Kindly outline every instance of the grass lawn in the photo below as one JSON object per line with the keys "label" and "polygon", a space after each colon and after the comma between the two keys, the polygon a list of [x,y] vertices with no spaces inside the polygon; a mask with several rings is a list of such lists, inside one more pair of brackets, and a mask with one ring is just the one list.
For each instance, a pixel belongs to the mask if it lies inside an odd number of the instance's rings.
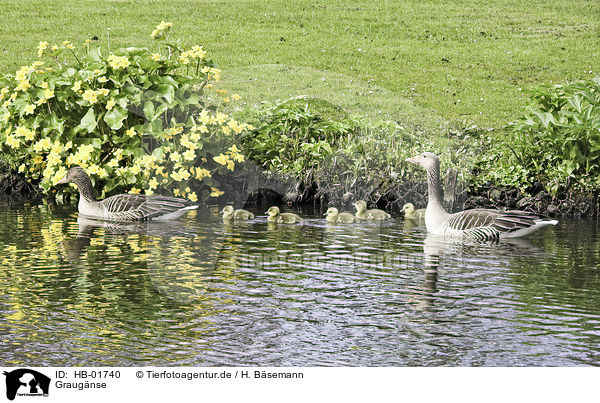
{"label": "grass lawn", "polygon": [[521,91],[542,82],[560,82],[584,78],[600,73],[600,3],[596,0],[572,0],[567,2],[531,0],[491,0],[485,3],[473,0],[391,1],[356,1],[314,0],[295,2],[279,0],[250,1],[238,0],[220,1],[50,0],[45,1],[1,0],[0,5],[0,73],[8,73],[35,58],[38,41],[45,40],[55,44],[69,39],[80,47],[86,38],[96,35],[107,46],[107,28],[110,28],[110,46],[156,46],[148,35],[162,19],[175,23],[172,38],[181,38],[185,45],[202,44],[222,71],[226,86],[238,92],[250,103],[287,98],[304,94],[321,97],[343,106],[353,113],[401,121],[425,120],[434,126],[448,122],[454,126],[464,121],[487,127],[500,127],[521,114],[526,100]]}

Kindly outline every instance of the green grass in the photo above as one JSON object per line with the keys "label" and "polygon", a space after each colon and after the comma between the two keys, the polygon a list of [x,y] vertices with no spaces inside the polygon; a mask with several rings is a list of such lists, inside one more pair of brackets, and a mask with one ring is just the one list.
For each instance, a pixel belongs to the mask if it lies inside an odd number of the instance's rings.
{"label": "green grass", "polygon": [[500,127],[519,116],[526,100],[518,88],[528,88],[540,82],[557,82],[585,78],[600,71],[600,3],[596,0],[547,1],[533,0],[489,0],[485,5],[475,0],[419,1],[313,0],[298,2],[278,0],[249,1],[239,0],[219,1],[51,0],[44,1],[2,0],[0,4],[0,73],[12,72],[35,57],[37,44],[41,39],[53,43],[71,40],[80,46],[86,38],[97,35],[106,47],[107,28],[110,28],[111,46],[155,46],[148,35],[161,18],[174,23],[173,37],[181,38],[187,44],[202,44],[224,74],[225,84],[242,95],[250,103],[302,95],[318,96],[343,106],[351,113],[404,122],[421,122],[432,127],[469,121],[485,127]]}

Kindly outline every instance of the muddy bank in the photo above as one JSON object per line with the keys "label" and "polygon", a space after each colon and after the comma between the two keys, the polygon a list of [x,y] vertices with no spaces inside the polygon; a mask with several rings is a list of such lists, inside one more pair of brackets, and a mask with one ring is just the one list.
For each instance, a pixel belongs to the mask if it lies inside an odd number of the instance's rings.
{"label": "muddy bank", "polygon": [[5,196],[18,198],[31,197],[38,197],[40,193],[39,188],[28,182],[23,175],[9,170],[0,170],[0,196]]}
{"label": "muddy bank", "polygon": [[[398,213],[404,204],[409,202],[422,209],[427,203],[427,185],[423,179],[419,179],[401,182],[387,179],[337,177],[339,181],[321,180],[297,181],[274,174],[266,174],[256,167],[246,169],[243,173],[227,178],[220,178],[225,195],[219,202],[232,202],[239,206],[254,208],[261,208],[273,205],[286,205],[290,206],[312,204],[324,208],[330,206],[343,207],[352,211],[355,200],[364,200],[371,206]],[[574,217],[600,217],[600,192],[579,192],[568,189],[562,189],[554,196],[550,195],[541,184],[535,184],[527,195],[518,189],[494,186],[490,184],[476,188],[468,188],[452,180],[452,175],[446,176],[444,204],[449,211],[457,211],[470,208],[492,208],[526,210],[553,217],[569,216]],[[19,198],[40,198],[41,193],[38,187],[28,182],[22,174],[5,170],[0,172],[0,196]]]}

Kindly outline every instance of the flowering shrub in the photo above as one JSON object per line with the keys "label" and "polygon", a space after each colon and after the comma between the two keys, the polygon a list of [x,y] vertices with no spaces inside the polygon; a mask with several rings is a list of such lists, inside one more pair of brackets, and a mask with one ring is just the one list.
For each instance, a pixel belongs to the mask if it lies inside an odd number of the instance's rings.
{"label": "flowering shrub", "polygon": [[[213,174],[225,174],[234,170],[237,163],[244,161],[244,157],[233,142],[232,136],[251,128],[247,124],[238,122],[225,113],[227,103],[240,98],[215,87],[213,83],[219,80],[220,73],[207,58],[201,46],[185,49],[168,41],[168,34],[173,24],[162,21],[150,35],[165,44],[165,53],[152,53],[144,48],[126,48],[104,55],[99,47],[88,40],[79,56],[69,40],[54,46],[40,41],[38,48],[38,60],[20,68],[15,74],[0,79],[0,157],[40,186],[46,192],[62,178],[69,167],[78,165],[86,169],[93,182],[100,182],[103,192],[102,197],[117,191],[151,194],[157,191],[169,192],[196,201],[200,198],[217,197],[223,194]],[[65,56],[73,60],[67,63]]]}

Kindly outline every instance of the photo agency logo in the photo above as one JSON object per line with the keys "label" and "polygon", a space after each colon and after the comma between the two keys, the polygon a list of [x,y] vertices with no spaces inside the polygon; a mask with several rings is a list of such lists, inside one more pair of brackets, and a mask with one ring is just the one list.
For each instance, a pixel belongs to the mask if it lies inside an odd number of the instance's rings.
{"label": "photo agency logo", "polygon": [[9,400],[14,400],[16,396],[48,396],[51,378],[37,371],[30,369],[21,368],[8,372],[4,371],[6,386],[6,395]]}

